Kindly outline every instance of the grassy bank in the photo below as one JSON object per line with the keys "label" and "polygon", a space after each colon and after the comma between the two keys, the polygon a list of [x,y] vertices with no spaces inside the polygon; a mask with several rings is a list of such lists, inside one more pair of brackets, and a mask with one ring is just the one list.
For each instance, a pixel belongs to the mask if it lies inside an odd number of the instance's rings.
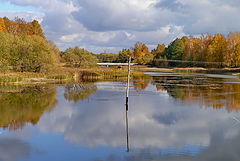
{"label": "grassy bank", "polygon": [[[21,85],[28,84],[49,84],[54,83],[52,84],[61,83],[76,83],[86,81],[93,81],[107,79],[126,79],[127,77],[127,72],[126,70],[122,70],[106,68],[96,68],[86,69],[72,68],[60,67],[58,68],[49,70],[47,73],[40,73],[22,72],[18,72],[10,73],[12,72],[4,73],[0,73],[0,84],[17,84]],[[133,71],[132,76],[137,75],[142,75],[144,74],[138,72],[134,72]]]}

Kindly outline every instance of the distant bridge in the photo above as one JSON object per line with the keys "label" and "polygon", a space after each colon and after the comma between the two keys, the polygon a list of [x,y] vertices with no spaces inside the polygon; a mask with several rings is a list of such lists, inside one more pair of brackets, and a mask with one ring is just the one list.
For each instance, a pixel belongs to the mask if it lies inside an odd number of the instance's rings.
{"label": "distant bridge", "polygon": [[[108,66],[106,67],[111,66],[128,66],[128,63],[96,63],[100,66]],[[130,65],[137,65],[137,63],[130,63]]]}

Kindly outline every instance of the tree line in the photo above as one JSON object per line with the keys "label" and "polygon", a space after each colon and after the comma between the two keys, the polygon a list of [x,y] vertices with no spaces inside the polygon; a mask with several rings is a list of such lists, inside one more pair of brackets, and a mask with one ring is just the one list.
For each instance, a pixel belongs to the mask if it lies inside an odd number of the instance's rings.
{"label": "tree line", "polygon": [[[177,38],[173,41],[167,46],[163,44],[158,44],[156,48],[150,51],[144,43],[138,42],[130,49],[123,49],[117,54],[113,55],[107,55],[108,59],[107,58],[108,62],[127,62],[129,55],[132,57],[133,62],[141,64],[147,64],[155,66],[163,67],[174,66],[186,67],[190,66],[213,67],[240,67],[240,32],[234,32],[236,33],[231,33],[226,36],[219,34],[212,35],[208,34],[203,35],[199,37],[185,36],[181,38]],[[103,56],[107,54],[106,53],[101,55]],[[105,60],[102,57],[101,60]]]}
{"label": "tree line", "polygon": [[46,39],[40,24],[36,19],[31,22],[27,22],[23,19],[18,17],[13,20],[11,20],[6,17],[0,19],[0,72],[6,72],[10,71],[19,72],[47,72],[49,69],[60,65],[60,63],[64,63],[69,66],[74,67],[81,67],[83,68],[95,66],[97,61],[97,57],[92,53],[84,49],[78,47],[70,48],[63,52],[60,51],[53,42]]}
{"label": "tree line", "polygon": [[[166,47],[164,51],[158,53],[153,61],[153,64],[160,65],[154,60],[158,59],[179,60],[183,60],[183,63],[169,63],[169,65],[176,66],[176,65],[181,66],[191,66],[214,67],[240,67],[240,33],[236,32],[235,33],[231,33],[226,36],[219,34],[211,35],[209,34],[203,35],[199,37],[185,36],[180,39],[178,38],[171,42],[168,47]],[[204,63],[198,63],[202,61]]]}
{"label": "tree line", "polygon": [[96,66],[97,62],[121,62],[123,63],[128,61],[130,55],[132,59],[132,62],[140,64],[146,64],[161,67],[177,66],[184,67],[192,66],[213,67],[240,67],[240,32],[230,33],[227,37],[221,34],[209,35],[211,34],[206,34],[199,37],[185,36],[181,38],[177,38],[167,46],[163,44],[158,44],[155,49],[151,50],[144,43],[138,42],[130,49],[122,49],[118,54],[110,53],[93,54],[93,53],[79,47],[69,48],[62,52],[58,49],[54,43],[46,39],[40,24],[37,20],[35,20],[28,22],[23,19],[18,17],[12,20],[11,20],[6,17],[0,19],[0,71],[29,72],[37,72],[48,71],[48,69],[54,67],[64,64],[69,67],[87,68]]}

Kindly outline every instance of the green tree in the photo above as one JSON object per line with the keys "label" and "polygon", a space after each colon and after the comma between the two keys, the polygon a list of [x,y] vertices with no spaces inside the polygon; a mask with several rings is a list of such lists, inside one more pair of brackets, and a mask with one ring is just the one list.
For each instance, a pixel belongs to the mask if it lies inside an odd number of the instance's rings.
{"label": "green tree", "polygon": [[21,37],[12,35],[8,33],[0,32],[0,65],[2,70],[5,70],[21,72],[39,72],[57,64],[58,62],[58,58],[56,54],[49,45],[47,41],[41,37],[33,35],[33,36],[26,35]]}
{"label": "green tree", "polygon": [[101,62],[110,62],[108,63],[115,62],[117,60],[118,56],[118,54],[110,53],[101,53],[96,55],[100,63]]}
{"label": "green tree", "polygon": [[128,49],[122,49],[119,53],[117,58],[117,62],[122,63],[127,63],[129,58],[130,52],[130,50]]}
{"label": "green tree", "polygon": [[177,39],[174,40],[168,47],[166,53],[167,51],[167,57],[168,59],[181,60],[182,56],[184,52],[184,45],[183,40],[177,38]]}
{"label": "green tree", "polygon": [[70,48],[66,49],[66,51],[61,54],[62,58],[64,59],[68,66],[77,67],[85,68],[94,67],[96,66],[98,61],[97,57],[90,52],[84,49],[77,47],[73,48]]}

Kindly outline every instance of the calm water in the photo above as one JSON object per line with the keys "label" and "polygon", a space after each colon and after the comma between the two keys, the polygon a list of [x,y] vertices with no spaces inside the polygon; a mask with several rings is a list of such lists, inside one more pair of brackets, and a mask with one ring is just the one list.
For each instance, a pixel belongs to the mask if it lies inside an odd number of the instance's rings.
{"label": "calm water", "polygon": [[[91,83],[73,84],[62,86],[19,87],[5,86],[0,87],[0,161],[144,161],[156,160],[167,161],[180,161],[184,160],[199,161],[205,160],[210,161],[240,161],[240,81],[238,77],[229,75],[199,74],[147,73],[146,77],[136,77],[131,83],[129,109],[127,114],[125,110],[125,81],[111,81]],[[127,152],[126,113],[128,118],[129,146],[130,152]]]}

